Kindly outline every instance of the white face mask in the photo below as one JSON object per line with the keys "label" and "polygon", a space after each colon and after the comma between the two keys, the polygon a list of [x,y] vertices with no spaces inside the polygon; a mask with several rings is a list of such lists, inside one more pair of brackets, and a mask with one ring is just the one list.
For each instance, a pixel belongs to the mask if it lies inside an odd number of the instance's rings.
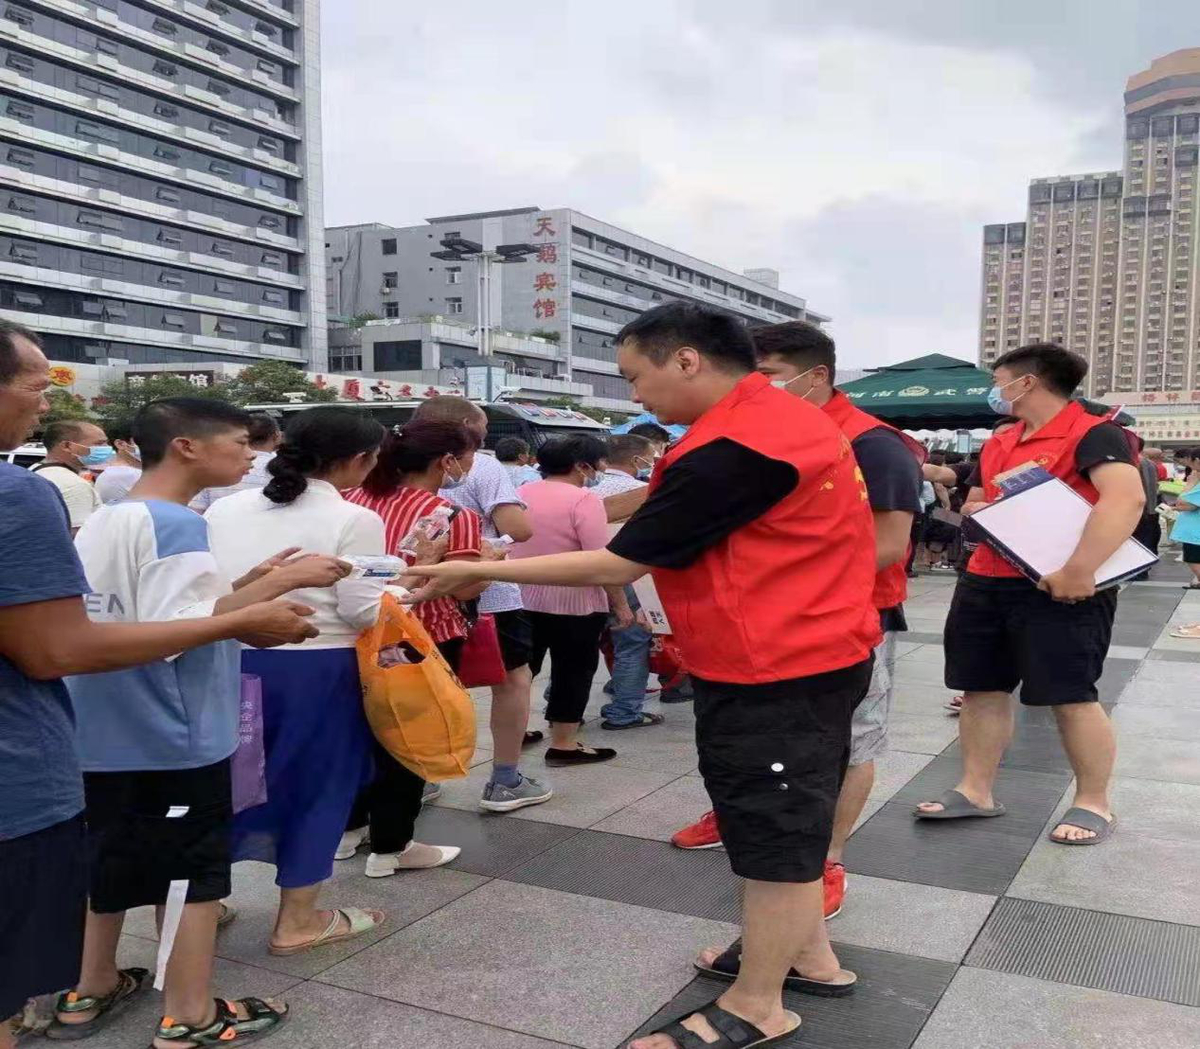
{"label": "white face mask", "polygon": [[[785,390],[794,382],[815,370],[816,365],[801,373],[787,380],[776,379],[771,381],[771,385],[778,389]],[[809,393],[811,393],[813,388],[811,388],[803,394],[801,398],[807,398]]]}

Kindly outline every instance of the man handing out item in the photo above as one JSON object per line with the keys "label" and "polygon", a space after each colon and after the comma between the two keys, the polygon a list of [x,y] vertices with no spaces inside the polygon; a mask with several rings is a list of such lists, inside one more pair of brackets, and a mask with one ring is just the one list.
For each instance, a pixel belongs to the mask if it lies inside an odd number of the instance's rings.
{"label": "man handing out item", "polygon": [[[1034,584],[987,545],[981,543],[958,583],[945,626],[946,685],[965,694],[959,726],[964,769],[957,787],[917,807],[915,817],[930,820],[1002,816],[1006,810],[992,795],[998,767],[1014,733],[1012,694],[1020,684],[1022,704],[1051,707],[1077,783],[1073,804],[1050,833],[1050,840],[1064,845],[1094,845],[1108,838],[1114,823],[1107,792],[1115,758],[1115,736],[1096,689],[1110,641],[1117,600],[1117,589],[1095,590],[1095,572],[1132,533],[1140,518],[1145,496],[1129,442],[1120,427],[1069,399],[1088,370],[1085,360],[1054,344],[1031,344],[1006,353],[995,361],[989,402],[997,414],[1016,417],[1018,423],[984,444],[979,469],[985,503],[1000,496],[997,477],[1021,468],[1038,465],[1065,483],[1094,506],[1077,546],[1062,568]],[[971,500],[963,508],[968,513],[979,506]]]}
{"label": "man handing out item", "polygon": [[717,1049],[744,1049],[784,1037],[799,1027],[800,1017],[782,1008],[782,987],[835,996],[850,992],[857,978],[838,966],[822,921],[822,877],[841,780],[849,757],[851,715],[867,691],[880,620],[871,598],[875,572],[872,523],[866,490],[846,438],[823,412],[755,374],[754,349],[739,321],[706,307],[676,302],[649,310],[622,330],[617,337],[619,370],[633,385],[634,397],[665,422],[691,426],[654,468],[647,500],[606,549],[491,563],[451,562],[414,571],[431,579],[415,599],[434,597],[480,579],[562,585],[627,584],[651,571],[694,683],[697,744],[703,775],[732,868],[745,879],[744,943],[700,955],[697,968],[736,980],[718,1000],[632,1044],[632,1049],[673,1049],[701,1041]]}

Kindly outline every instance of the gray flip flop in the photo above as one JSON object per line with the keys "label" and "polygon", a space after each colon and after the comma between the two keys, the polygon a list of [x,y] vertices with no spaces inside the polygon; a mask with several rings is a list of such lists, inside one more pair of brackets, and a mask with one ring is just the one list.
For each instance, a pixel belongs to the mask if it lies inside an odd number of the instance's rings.
{"label": "gray flip flop", "polygon": [[[1092,811],[1073,806],[1060,818],[1056,821],[1048,836],[1053,843],[1068,846],[1088,846],[1100,844],[1110,838],[1117,819],[1108,820]],[[1066,840],[1055,837],[1052,832],[1064,823],[1085,830],[1093,831],[1095,836],[1091,838],[1076,840]]]}
{"label": "gray flip flop", "polygon": [[966,818],[985,818],[1005,815],[1006,809],[1002,804],[996,803],[992,809],[986,809],[976,805],[960,792],[953,789],[946,791],[934,801],[944,807],[939,812],[926,812],[919,809],[914,810],[913,814],[917,819],[932,820],[946,820]]}

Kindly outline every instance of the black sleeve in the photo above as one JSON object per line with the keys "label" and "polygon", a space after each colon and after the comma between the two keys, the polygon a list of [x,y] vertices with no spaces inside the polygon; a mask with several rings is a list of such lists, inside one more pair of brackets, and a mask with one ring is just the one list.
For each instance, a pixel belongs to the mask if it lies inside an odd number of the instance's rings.
{"label": "black sleeve", "polygon": [[981,472],[981,460],[972,464],[972,468],[967,476],[964,485],[968,488],[982,488],[983,484]]}
{"label": "black sleeve", "polygon": [[917,513],[921,511],[919,495],[922,479],[919,465],[901,437],[886,428],[876,428],[861,435],[852,442],[852,447],[866,484],[871,511],[900,511]]}
{"label": "black sleeve", "polygon": [[1134,457],[1128,441],[1122,429],[1114,423],[1104,423],[1093,428],[1080,440],[1076,448],[1076,468],[1080,474],[1086,476],[1089,470],[1098,465],[1110,462],[1120,462],[1134,465]]}
{"label": "black sleeve", "polygon": [[977,474],[978,468],[977,463],[973,463],[966,461],[953,464],[949,467],[956,476],[955,488],[965,488],[970,484],[970,480],[973,475]]}
{"label": "black sleeve", "polygon": [[770,458],[728,438],[719,438],[688,453],[667,468],[658,487],[607,546],[611,552],[630,561],[662,568],[684,568],[737,529],[761,516],[794,490],[799,481],[798,471],[790,464]]}

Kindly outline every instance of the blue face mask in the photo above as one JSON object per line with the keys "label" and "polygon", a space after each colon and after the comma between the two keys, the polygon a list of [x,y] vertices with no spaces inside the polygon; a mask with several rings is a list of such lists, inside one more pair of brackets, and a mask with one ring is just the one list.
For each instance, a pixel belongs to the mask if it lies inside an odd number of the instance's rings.
{"label": "blue face mask", "polygon": [[109,445],[98,445],[90,448],[87,454],[79,457],[79,462],[85,467],[92,468],[102,466],[115,456],[115,450]]}
{"label": "blue face mask", "polygon": [[444,490],[456,488],[462,484],[466,478],[466,471],[462,472],[457,478],[453,477],[447,470],[444,474],[443,482],[440,487]]}
{"label": "blue face mask", "polygon": [[588,488],[593,488],[600,484],[601,478],[597,473],[593,472],[583,480],[583,487]]}
{"label": "blue face mask", "polygon": [[991,387],[987,395],[987,403],[996,414],[1003,416],[1009,416],[1013,414],[1015,401],[1005,397],[1002,391],[1020,379],[1019,378],[998,386]]}

